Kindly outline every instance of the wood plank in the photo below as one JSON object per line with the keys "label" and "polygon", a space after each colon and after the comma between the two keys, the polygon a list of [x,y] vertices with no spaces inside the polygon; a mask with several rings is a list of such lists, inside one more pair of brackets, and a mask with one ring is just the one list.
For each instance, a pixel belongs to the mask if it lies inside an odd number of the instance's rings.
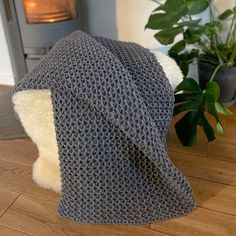
{"label": "wood plank", "polygon": [[[201,130],[198,135],[199,145],[192,147],[182,147],[173,130],[174,119],[171,125],[168,142],[171,158],[173,162],[184,174],[189,176],[189,179],[196,197],[199,208],[190,215],[168,221],[151,224],[151,231],[147,225],[141,227],[135,226],[111,225],[93,225],[81,224],[70,221],[63,220],[57,216],[57,207],[58,195],[51,191],[39,187],[33,182],[31,174],[32,164],[37,155],[36,149],[30,141],[23,140],[0,140],[0,213],[4,213],[0,220],[0,235],[15,235],[24,236],[29,235],[46,236],[48,235],[85,236],[121,236],[125,235],[134,236],[161,236],[165,235],[198,236],[209,236],[213,235],[226,236],[236,235],[235,214],[236,216],[236,179],[235,146],[236,116],[223,116],[222,119],[225,135],[222,137],[217,136],[215,141],[207,145],[205,137]],[[5,86],[0,86],[0,92],[6,91],[11,87]],[[231,108],[236,115],[236,105]]]}
{"label": "wood plank", "polygon": [[204,158],[196,157],[196,156],[183,153],[174,152],[170,151],[169,154],[171,159],[176,167],[186,175],[219,183],[226,184],[234,186],[236,186],[236,163],[227,162],[223,161]]}
{"label": "wood plank", "polygon": [[222,115],[220,115],[220,119],[222,120],[223,125],[227,124],[226,125],[230,124],[228,125],[233,125],[235,129],[236,121],[236,104],[234,104],[234,105],[228,108],[233,114],[233,115],[226,116]]}
{"label": "wood plank", "polygon": [[38,186],[32,179],[32,167],[27,165],[22,165],[17,163],[0,160],[0,189],[2,189],[18,193],[27,193],[30,195],[32,195],[40,197],[44,199],[46,197],[45,196],[53,201],[57,201],[58,197],[58,194],[57,194],[51,190],[45,189]]}
{"label": "wood plank", "polygon": [[18,231],[14,229],[3,226],[0,225],[0,235],[3,236],[27,236],[31,235],[23,232]]}
{"label": "wood plank", "polygon": [[[227,143],[229,143],[236,144],[235,134],[236,120],[236,115],[232,116],[234,117],[229,117],[222,119],[222,124],[224,132],[224,135],[222,136],[218,135],[216,141]],[[216,142],[211,142],[214,143]],[[229,119],[231,120],[228,120]]]}
{"label": "wood plank", "polygon": [[0,140],[0,159],[22,164],[26,165],[30,165],[32,166],[38,156],[38,153],[37,148],[30,139],[26,138],[27,139],[22,139],[4,140]]}
{"label": "wood plank", "polygon": [[230,214],[236,216],[236,187],[231,186],[217,183],[210,182],[206,180],[198,179],[190,177],[189,176],[189,180],[194,192],[195,198],[196,196],[197,205],[203,207],[201,208],[206,208],[224,213]]}
{"label": "wood plank", "polygon": [[203,157],[206,157],[207,148],[207,144],[206,140],[200,139],[198,140],[198,144],[194,146],[190,147],[182,146],[182,145],[176,135],[176,134],[169,133],[168,136],[167,142],[168,144],[168,150],[170,151],[174,151],[178,152],[185,153],[192,155]]}
{"label": "wood plank", "polygon": [[0,85],[0,94],[5,92],[11,90],[13,86],[7,85]]}
{"label": "wood plank", "polygon": [[57,204],[50,201],[29,196],[22,194],[7,212],[3,216],[0,220],[0,224],[34,235],[41,236],[76,236],[80,235],[93,236],[108,236],[115,235],[120,236],[124,235],[135,236],[163,236],[168,234],[157,232],[138,226],[107,225],[86,224],[82,224],[72,221],[64,220],[57,215]]}
{"label": "wood plank", "polygon": [[[207,158],[214,159],[222,160],[226,161],[235,162],[236,164],[236,143],[219,142],[218,140],[214,142],[208,144]],[[236,139],[235,137],[233,140],[234,142]]]}
{"label": "wood plank", "polygon": [[12,192],[4,189],[0,188],[0,216],[4,214],[4,213],[8,208],[15,200],[19,195],[19,193]]}
{"label": "wood plank", "polygon": [[[235,104],[232,106],[227,108],[234,114],[232,115],[227,116],[223,115],[219,115],[223,127],[224,133],[224,135],[223,136],[217,135],[217,131],[216,134],[216,140],[212,142],[211,143],[211,144],[219,142],[229,143],[234,144],[236,144],[235,134],[236,128],[236,104]],[[214,122],[210,122],[213,124],[214,123],[215,125],[215,120]]]}
{"label": "wood plank", "polygon": [[236,217],[206,209],[197,208],[193,213],[189,215],[164,222],[157,223],[155,224],[151,224],[151,229],[160,231],[179,236],[231,236],[235,235],[236,231]]}

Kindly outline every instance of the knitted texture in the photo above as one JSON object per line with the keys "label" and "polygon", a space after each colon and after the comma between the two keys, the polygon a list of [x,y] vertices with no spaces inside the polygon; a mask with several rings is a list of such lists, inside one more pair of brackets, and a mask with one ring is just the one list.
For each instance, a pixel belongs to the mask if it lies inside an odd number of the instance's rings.
{"label": "knitted texture", "polygon": [[58,210],[61,216],[70,219],[88,223],[142,224],[172,218],[190,213],[195,206],[195,202],[191,188],[186,178],[172,163],[168,157],[166,143],[166,137],[174,105],[174,97],[169,83],[160,65],[153,54],[146,49],[134,43],[127,43],[98,37],[94,38],[80,31],[76,31],[71,35],[60,40],[31,72],[22,80],[16,84],[13,92],[30,89],[50,89],[52,101],[57,142],[59,153],[62,187]]}

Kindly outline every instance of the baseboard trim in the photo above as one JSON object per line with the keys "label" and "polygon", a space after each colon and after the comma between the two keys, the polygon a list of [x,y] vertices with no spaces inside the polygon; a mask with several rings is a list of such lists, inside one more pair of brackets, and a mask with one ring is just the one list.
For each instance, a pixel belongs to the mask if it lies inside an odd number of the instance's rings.
{"label": "baseboard trim", "polygon": [[14,85],[15,84],[14,80],[14,76],[10,75],[1,75],[0,73],[0,84],[3,85]]}

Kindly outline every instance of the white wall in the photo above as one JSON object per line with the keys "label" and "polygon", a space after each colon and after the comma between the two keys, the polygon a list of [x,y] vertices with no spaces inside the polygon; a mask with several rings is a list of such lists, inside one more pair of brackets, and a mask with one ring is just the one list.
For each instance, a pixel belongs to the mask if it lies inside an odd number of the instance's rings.
{"label": "white wall", "polygon": [[144,28],[152,11],[158,5],[150,0],[117,0],[116,3],[117,25],[118,31],[118,39],[128,41],[133,41],[142,45],[149,48],[157,48],[157,41],[153,38],[154,31],[149,30]]}
{"label": "white wall", "polygon": [[217,8],[217,10],[220,14],[221,13],[228,8],[233,8],[236,2],[235,0],[214,0],[214,3]]}
{"label": "white wall", "polygon": [[1,11],[0,13],[0,84],[5,84],[12,85],[14,84],[14,80],[12,68],[8,50],[7,44],[3,28],[1,16]]}
{"label": "white wall", "polygon": [[156,7],[156,3],[150,0],[81,0],[83,9],[82,9],[84,21],[86,22],[86,28],[91,35],[95,35],[118,39],[125,41],[132,41],[140,44],[151,49],[159,47],[163,47],[153,38],[154,31],[144,29],[146,23],[147,23],[149,16],[154,8]]}
{"label": "white wall", "polygon": [[[117,39],[127,41],[132,41],[140,44],[151,49],[158,48],[163,48],[154,38],[155,31],[149,30],[144,30],[144,28],[152,11],[157,5],[154,1],[148,0],[84,0],[87,4],[88,8],[86,14],[89,15],[87,21],[89,21],[89,33],[95,35],[105,36],[109,37],[114,38],[115,35],[114,30],[117,30]],[[236,0],[213,0],[216,6],[215,11],[219,13],[223,11],[227,8],[233,7]],[[202,16],[204,21],[208,20],[208,14],[206,11]]]}

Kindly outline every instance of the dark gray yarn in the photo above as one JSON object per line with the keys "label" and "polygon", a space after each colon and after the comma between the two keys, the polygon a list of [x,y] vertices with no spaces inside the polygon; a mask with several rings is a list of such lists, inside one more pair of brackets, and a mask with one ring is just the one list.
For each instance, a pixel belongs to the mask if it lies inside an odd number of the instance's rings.
{"label": "dark gray yarn", "polygon": [[59,152],[62,186],[61,196],[59,204],[59,212],[62,217],[82,222],[96,223],[140,224],[172,218],[190,213],[195,206],[195,202],[191,188],[185,176],[178,170],[174,166],[168,157],[166,145],[166,136],[173,109],[174,97],[169,83],[161,67],[152,53],[135,43],[126,43],[97,37],[93,38],[81,31],[77,31],[59,41],[55,46],[29,74],[15,86],[14,92],[29,89],[51,89],[56,136]]}

